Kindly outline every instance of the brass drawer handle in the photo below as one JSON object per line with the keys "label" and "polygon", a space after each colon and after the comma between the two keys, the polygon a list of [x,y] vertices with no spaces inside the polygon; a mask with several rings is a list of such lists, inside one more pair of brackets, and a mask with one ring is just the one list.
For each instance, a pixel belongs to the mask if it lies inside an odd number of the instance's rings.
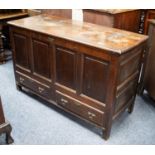
{"label": "brass drawer handle", "polygon": [[39,87],[38,88],[39,92],[41,93],[45,90],[43,88]]}
{"label": "brass drawer handle", "polygon": [[22,84],[24,81],[24,80],[21,76],[20,79],[19,79]]}
{"label": "brass drawer handle", "polygon": [[62,98],[61,99],[61,103],[63,106],[67,106],[65,105],[69,102],[68,101]]}
{"label": "brass drawer handle", "polygon": [[62,98],[61,97],[61,102],[68,103],[68,101]]}
{"label": "brass drawer handle", "polygon": [[88,116],[90,120],[91,118],[91,120],[95,117],[97,116],[93,113],[88,111]]}

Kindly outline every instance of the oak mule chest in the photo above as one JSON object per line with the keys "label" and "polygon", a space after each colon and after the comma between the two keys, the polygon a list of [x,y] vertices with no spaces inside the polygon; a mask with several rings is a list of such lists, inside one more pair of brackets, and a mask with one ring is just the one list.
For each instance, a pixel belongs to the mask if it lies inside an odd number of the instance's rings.
{"label": "oak mule chest", "polygon": [[17,88],[20,90],[24,87],[47,101],[68,112],[103,129],[103,139],[109,139],[112,121],[126,109],[132,112],[135,99],[137,86],[141,64],[141,59],[147,38],[147,36],[134,33],[87,23],[79,22],[52,16],[40,15],[19,20],[9,22],[13,54],[14,70]]}

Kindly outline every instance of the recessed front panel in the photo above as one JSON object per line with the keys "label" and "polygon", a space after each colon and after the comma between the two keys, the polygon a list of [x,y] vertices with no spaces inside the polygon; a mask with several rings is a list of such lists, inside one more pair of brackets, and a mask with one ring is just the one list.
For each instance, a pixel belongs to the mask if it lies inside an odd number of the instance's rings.
{"label": "recessed front panel", "polygon": [[13,33],[14,42],[15,50],[15,56],[16,64],[21,67],[23,67],[27,69],[30,69],[29,53],[29,50],[28,37],[25,37],[27,36],[21,34]]}
{"label": "recessed front panel", "polygon": [[49,47],[48,43],[43,42],[35,39],[33,39],[32,41],[33,53],[32,51],[33,55],[33,62],[34,60],[33,66],[34,64],[33,68],[34,72],[35,73],[42,76],[43,77],[45,77],[49,79],[51,78],[51,68],[50,70],[51,66],[50,65],[52,60],[51,59],[51,52],[53,51],[49,51]]}
{"label": "recessed front panel", "polygon": [[83,89],[82,93],[87,96],[100,101],[103,102],[105,101],[106,91],[107,83],[108,73],[109,63],[105,61],[101,60],[99,60],[93,57],[85,56],[84,61],[84,65],[83,82]]}
{"label": "recessed front panel", "polygon": [[76,71],[76,70],[75,53],[69,50],[64,49],[59,47],[57,47],[56,50],[56,82],[67,87],[72,88],[70,89],[75,89]]}

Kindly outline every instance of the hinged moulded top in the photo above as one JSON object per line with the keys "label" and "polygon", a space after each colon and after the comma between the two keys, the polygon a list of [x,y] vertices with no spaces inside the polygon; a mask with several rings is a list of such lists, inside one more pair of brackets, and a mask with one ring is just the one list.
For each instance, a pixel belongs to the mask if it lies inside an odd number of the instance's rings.
{"label": "hinged moulded top", "polygon": [[42,14],[44,15],[35,16],[21,19],[7,22],[11,25],[22,28],[38,32],[52,36],[61,38],[69,40],[91,46],[108,51],[112,52],[116,54],[120,54],[124,53],[129,50],[147,40],[147,36],[136,33],[126,31],[113,28],[106,27],[94,24],[78,21],[71,20],[53,16],[46,15]]}

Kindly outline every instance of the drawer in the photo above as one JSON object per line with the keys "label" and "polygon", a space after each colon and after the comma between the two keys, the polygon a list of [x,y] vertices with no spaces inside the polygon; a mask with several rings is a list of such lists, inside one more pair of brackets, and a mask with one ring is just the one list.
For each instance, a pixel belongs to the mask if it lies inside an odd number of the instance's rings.
{"label": "drawer", "polygon": [[21,74],[16,72],[16,81],[20,84],[30,88],[34,87],[33,82],[33,80],[27,76],[26,75],[24,76],[25,75],[21,73]]}
{"label": "drawer", "polygon": [[57,104],[67,109],[76,114],[77,114],[82,117],[101,126],[104,126],[104,112],[102,112],[79,101],[68,96],[63,94],[60,92],[56,91],[56,94]]}
{"label": "drawer", "polygon": [[29,77],[21,73],[20,75],[20,73],[16,73],[16,79],[18,83],[22,85],[27,87],[28,88],[29,88],[35,92],[36,93],[44,97],[49,100],[52,99],[53,95],[53,91],[50,86],[48,86],[39,82],[40,81],[36,81],[36,80]]}
{"label": "drawer", "polygon": [[83,105],[82,104],[81,115],[82,116],[88,120],[89,120],[96,123],[97,124],[101,125],[102,127],[104,124],[104,112],[102,112],[102,113],[90,107]]}
{"label": "drawer", "polygon": [[36,82],[33,82],[35,86],[33,90],[40,95],[44,97],[49,100],[51,100],[49,99],[53,100],[53,91],[52,93],[53,90],[49,87],[45,85],[40,84]]}
{"label": "drawer", "polygon": [[81,103],[79,102],[76,101],[78,100],[71,99],[71,98],[64,95],[59,92],[56,92],[56,96],[57,102],[59,105],[72,111],[73,112],[77,113],[77,114],[81,113]]}

